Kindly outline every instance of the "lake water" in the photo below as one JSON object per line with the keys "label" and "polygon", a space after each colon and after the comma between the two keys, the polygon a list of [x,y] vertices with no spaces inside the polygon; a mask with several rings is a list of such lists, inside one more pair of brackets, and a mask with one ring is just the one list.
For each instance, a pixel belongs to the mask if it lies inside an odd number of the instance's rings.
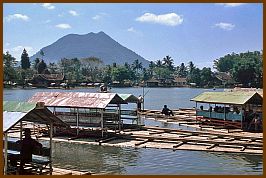
{"label": "lake water", "polygon": [[[144,149],[126,148],[92,145],[84,145],[71,143],[54,143],[53,159],[55,167],[68,168],[84,171],[90,171],[96,173],[118,174],[135,175],[141,174],[158,175],[170,174],[173,175],[197,175],[201,174],[218,175],[222,174],[229,175],[249,175],[258,174],[262,175],[263,169],[263,160],[262,156],[251,155],[247,154],[219,153],[192,151],[187,151],[179,150],[175,151],[160,149]],[[162,105],[167,104],[171,108],[190,108],[195,107],[195,103],[190,101],[191,98],[205,91],[214,91],[209,89],[175,88],[144,88],[145,98],[145,109],[162,109]],[[65,91],[96,92],[98,88],[92,88],[88,89],[63,90],[57,89],[36,89],[32,90],[26,89],[4,89],[4,100],[27,101],[34,94],[39,91]],[[113,88],[111,92],[120,93],[130,93],[138,96],[143,94],[143,88]],[[145,124],[150,125],[158,125],[164,127],[176,128],[178,126],[174,124],[166,124],[156,121],[145,120]],[[219,91],[223,89],[217,89],[215,91]]]}

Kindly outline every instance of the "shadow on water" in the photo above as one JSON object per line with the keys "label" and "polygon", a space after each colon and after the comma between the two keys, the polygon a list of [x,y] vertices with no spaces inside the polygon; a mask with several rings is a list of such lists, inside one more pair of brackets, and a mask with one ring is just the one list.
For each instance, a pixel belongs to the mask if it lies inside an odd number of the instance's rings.
{"label": "shadow on water", "polygon": [[262,156],[258,156],[243,154],[218,153],[180,150],[174,152],[170,150],[147,148],[148,149],[141,148],[137,149],[129,147],[124,148],[116,147],[92,145],[86,145],[71,143],[55,143],[53,157],[54,155],[54,166],[68,169],[72,169],[84,171],[90,171],[95,173],[116,174],[138,175],[142,174],[147,175],[169,174],[178,175],[188,175],[209,174],[213,175],[222,174],[228,174],[232,175],[243,174],[262,174]]}
{"label": "shadow on water", "polygon": [[53,155],[54,159],[54,165],[62,168],[78,170],[85,171],[90,171],[94,173],[118,174],[126,174],[126,167],[132,163],[137,162],[139,154],[139,149],[125,148],[105,146],[91,145],[86,145],[71,143],[54,143],[54,151]]}

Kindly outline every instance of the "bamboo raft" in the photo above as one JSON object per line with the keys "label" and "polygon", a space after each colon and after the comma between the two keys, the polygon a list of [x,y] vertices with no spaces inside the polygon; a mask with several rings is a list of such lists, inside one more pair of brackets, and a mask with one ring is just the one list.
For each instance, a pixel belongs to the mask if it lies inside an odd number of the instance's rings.
{"label": "bamboo raft", "polygon": [[164,121],[169,122],[181,122],[192,123],[196,121],[196,113],[195,109],[187,108],[179,108],[181,109],[176,109],[172,110],[174,115],[175,116],[166,116],[163,114],[162,114],[160,110],[145,110],[137,113],[141,116],[143,116],[147,119],[152,119]]}
{"label": "bamboo raft", "polygon": [[84,172],[71,170],[58,168],[53,167],[53,170],[52,175],[92,175],[92,173],[90,172]]}
{"label": "bamboo raft", "polygon": [[262,133],[250,133],[246,132],[234,133],[226,133],[214,131],[193,131],[174,129],[144,126],[142,130],[136,130],[128,129],[123,131],[119,134],[115,133],[106,138],[95,140],[86,138],[82,138],[76,137],[72,139],[62,137],[52,139],[56,142],[64,142],[82,144],[88,144],[108,146],[128,147],[143,148],[170,149],[174,151],[179,150],[204,151],[218,152],[239,153],[257,154],[261,155],[263,152],[263,140]]}

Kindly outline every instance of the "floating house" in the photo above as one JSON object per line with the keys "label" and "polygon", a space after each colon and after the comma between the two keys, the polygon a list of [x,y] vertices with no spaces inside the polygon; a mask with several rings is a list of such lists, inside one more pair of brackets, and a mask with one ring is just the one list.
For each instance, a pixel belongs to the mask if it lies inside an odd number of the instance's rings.
{"label": "floating house", "polygon": [[[261,116],[262,110],[262,105],[263,99],[261,95],[256,92],[247,92],[239,91],[237,92],[205,92],[195,97],[191,101],[196,101],[196,119],[200,121],[206,121],[211,124],[215,125],[219,125],[227,127],[241,128],[244,129],[247,125],[248,120],[247,119],[247,112],[251,111],[255,112]],[[203,105],[199,107],[200,102],[202,104],[208,105],[208,109],[203,109]]]}
{"label": "floating house", "polygon": [[135,96],[131,94],[118,94],[122,99],[128,103],[128,105],[131,105],[131,107],[127,107],[126,109],[122,108],[121,113],[121,117],[123,121],[126,120],[131,120],[133,125],[134,121],[138,122],[135,124],[139,125],[139,120],[137,104],[140,102],[138,98]]}
{"label": "floating house", "polygon": [[3,101],[3,124],[4,146],[4,175],[11,174],[17,172],[17,167],[12,167],[9,163],[9,157],[12,155],[16,155],[20,154],[20,150],[19,146],[15,142],[10,139],[10,134],[19,133],[19,139],[22,140],[23,136],[22,131],[26,126],[34,124],[41,124],[47,126],[49,131],[50,141],[50,148],[44,147],[43,146],[41,154],[33,154],[32,162],[25,164],[27,170],[34,171],[34,174],[52,174],[52,149],[51,151],[52,146],[53,128],[56,127],[64,127],[68,128],[69,126],[57,117],[50,111],[45,107],[43,103],[34,103],[11,101]]}
{"label": "floating house", "polygon": [[112,129],[116,131],[121,131],[122,124],[121,115],[121,104],[128,104],[120,96],[114,93],[96,93],[74,92],[37,92],[28,102],[44,102],[47,107],[51,108],[54,114],[70,125],[77,130],[77,136],[79,133],[79,129],[83,127],[89,127],[99,129],[102,133],[102,138],[108,129]]}

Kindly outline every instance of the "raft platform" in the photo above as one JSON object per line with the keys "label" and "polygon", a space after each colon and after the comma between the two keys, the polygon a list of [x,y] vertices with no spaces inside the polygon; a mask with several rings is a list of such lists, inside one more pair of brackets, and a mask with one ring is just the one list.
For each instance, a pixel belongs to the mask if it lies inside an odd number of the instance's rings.
{"label": "raft platform", "polygon": [[174,151],[179,150],[204,151],[217,152],[240,153],[256,154],[261,155],[263,154],[263,140],[262,133],[236,132],[227,133],[216,131],[192,131],[177,129],[164,128],[144,126],[142,129],[125,129],[119,133],[115,133],[111,134],[104,138],[96,139],[80,137],[76,137],[72,139],[64,137],[54,137],[53,142],[64,142],[80,144],[88,144],[108,146],[128,147],[143,148],[170,149]]}

